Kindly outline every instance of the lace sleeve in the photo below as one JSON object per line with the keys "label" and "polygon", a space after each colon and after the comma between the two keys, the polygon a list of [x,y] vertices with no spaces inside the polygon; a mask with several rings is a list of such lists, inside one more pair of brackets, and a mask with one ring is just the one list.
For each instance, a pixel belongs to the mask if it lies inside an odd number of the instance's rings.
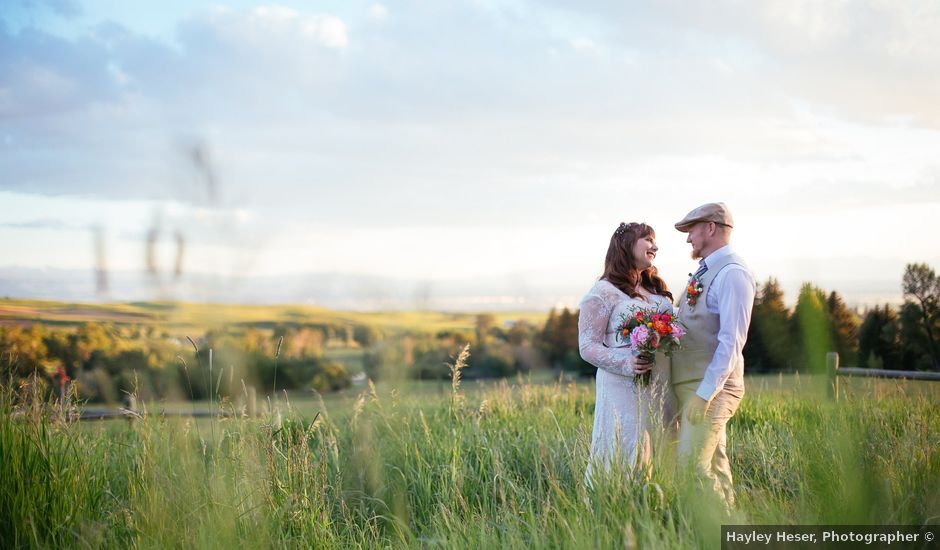
{"label": "lace sleeve", "polygon": [[598,295],[589,295],[581,303],[578,325],[579,331],[579,349],[581,357],[586,361],[596,367],[621,376],[633,376],[632,368],[630,364],[631,352],[628,348],[608,348],[604,343],[605,336],[608,328],[611,310]]}

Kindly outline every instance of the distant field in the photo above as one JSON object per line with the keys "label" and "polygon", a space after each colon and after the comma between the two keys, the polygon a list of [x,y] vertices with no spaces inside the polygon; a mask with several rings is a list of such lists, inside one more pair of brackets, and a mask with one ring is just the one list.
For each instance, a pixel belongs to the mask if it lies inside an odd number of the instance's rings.
{"label": "distant field", "polygon": [[[276,396],[259,396],[259,408],[267,410],[270,404],[283,411],[290,409],[293,413],[307,419],[313,418],[317,413],[329,415],[335,419],[342,419],[352,412],[355,403],[362,394],[371,392],[371,388],[363,383],[347,389],[319,395],[309,390],[281,392]],[[826,401],[824,378],[790,374],[746,375],[747,392],[743,406],[752,401],[777,400],[803,400]],[[849,404],[859,400],[876,401],[890,397],[923,398],[940,402],[940,382],[895,380],[868,378],[850,378],[841,381],[842,397],[839,402]],[[486,393],[499,389],[509,389],[510,394],[522,387],[554,386],[562,383],[593,395],[595,380],[566,373],[540,370],[506,379],[463,380],[461,390],[468,402],[478,404]],[[386,399],[399,398],[413,403],[432,402],[447,396],[451,390],[450,380],[403,380],[394,382],[381,380],[374,385],[377,397]],[[244,400],[241,396],[222,403],[204,401],[161,401],[147,404],[151,412],[182,412],[194,410],[243,410]],[[199,421],[208,425],[208,419]]]}
{"label": "distant field", "polygon": [[[380,329],[425,332],[435,332],[443,330],[471,330],[475,327],[476,313],[451,313],[426,311],[350,312],[300,305],[245,305],[168,302],[140,302],[105,304],[68,303],[51,301],[0,299],[0,324],[29,324],[35,322],[64,325],[73,325],[85,322],[106,322],[116,324],[163,324],[170,327],[202,329],[226,325],[303,324],[355,324],[370,325]],[[536,324],[543,324],[548,312],[501,312],[494,315],[498,323],[521,320]]]}

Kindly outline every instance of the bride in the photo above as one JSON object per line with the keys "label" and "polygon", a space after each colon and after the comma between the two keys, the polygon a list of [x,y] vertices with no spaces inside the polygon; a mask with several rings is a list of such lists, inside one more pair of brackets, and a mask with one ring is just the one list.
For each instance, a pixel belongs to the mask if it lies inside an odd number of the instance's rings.
{"label": "bride", "polygon": [[[625,464],[631,471],[649,468],[651,457],[650,431],[665,418],[671,418],[669,408],[669,369],[664,355],[657,353],[653,363],[636,356],[628,346],[628,339],[617,337],[622,314],[630,317],[636,308],[672,311],[672,295],[653,264],[657,250],[653,228],[643,223],[621,223],[611,237],[602,276],[580,302],[579,333],[580,357],[597,368],[595,412],[589,463],[586,478],[590,485],[592,469],[600,467],[606,470],[614,463]],[[633,378],[648,371],[653,372],[649,384],[645,385]]]}

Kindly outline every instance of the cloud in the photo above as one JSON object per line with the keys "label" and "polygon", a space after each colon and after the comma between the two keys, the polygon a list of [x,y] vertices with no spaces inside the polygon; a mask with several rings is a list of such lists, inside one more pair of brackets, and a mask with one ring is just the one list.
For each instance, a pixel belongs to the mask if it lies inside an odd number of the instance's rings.
{"label": "cloud", "polygon": [[30,26],[16,32],[0,28],[0,114],[5,118],[4,147],[0,145],[0,162],[4,168],[0,188],[46,193],[101,194],[116,197],[168,198],[174,194],[167,180],[191,178],[175,144],[193,135],[204,141],[209,125],[229,131],[261,131],[280,120],[297,120],[300,101],[317,101],[305,92],[329,88],[323,81],[338,72],[329,57],[349,44],[344,21],[331,15],[303,13],[285,8],[267,7],[242,12],[220,9],[191,17],[180,24],[178,43],[170,43],[138,34],[117,23],[102,21],[72,40]]}
{"label": "cloud", "polygon": [[573,39],[570,41],[572,48],[580,52],[592,53],[597,51],[597,45],[591,40],[587,38],[583,37]]}
{"label": "cloud", "polygon": [[18,16],[24,16],[28,18],[33,19],[47,11],[64,18],[69,19],[73,19],[82,14],[83,10],[77,0],[9,0],[5,6],[5,13],[0,14],[0,21],[4,15],[9,17]]}
{"label": "cloud", "polygon": [[334,49],[342,49],[348,45],[347,28],[342,19],[332,15],[303,13],[287,7],[275,5],[257,7],[247,12],[238,11],[222,7],[213,9],[208,16],[193,18],[187,23],[196,29],[207,30],[221,42],[240,48],[247,46],[258,47],[266,49],[277,49],[289,44],[293,47],[318,46]]}
{"label": "cloud", "polygon": [[387,19],[389,13],[387,8],[383,4],[377,3],[370,6],[368,13],[371,20],[380,22]]}
{"label": "cloud", "polygon": [[0,26],[0,116],[8,119],[39,118],[55,116],[99,102],[116,99],[119,91],[107,73],[107,51],[105,45],[93,40],[84,40],[76,44],[32,28],[13,34]]}
{"label": "cloud", "polygon": [[[900,3],[871,0],[855,2],[815,2],[811,0],[771,0],[753,3],[728,0],[698,4],[672,0],[641,8],[625,3],[600,0],[580,3],[569,10],[581,16],[587,13],[617,29],[613,36],[624,48],[642,45],[646,48],[691,60],[717,54],[722,66],[738,71],[741,85],[750,86],[757,96],[782,94],[831,107],[848,119],[879,122],[895,116],[907,116],[919,124],[940,129],[940,103],[934,100],[940,93],[940,74],[935,67],[940,45],[940,4],[927,0]],[[568,10],[560,1],[558,9]]]}
{"label": "cloud", "polygon": [[66,17],[75,17],[81,14],[82,10],[77,0],[43,0],[42,3],[48,6],[59,15]]}
{"label": "cloud", "polygon": [[[353,13],[317,13],[275,5],[249,9],[214,8],[182,17],[171,40],[151,37],[115,22],[101,22],[70,40],[36,29],[2,34],[0,106],[11,120],[0,148],[0,187],[26,192],[168,199],[204,204],[203,182],[179,143],[205,142],[226,208],[249,204],[275,216],[366,224],[524,224],[548,217],[575,220],[572,211],[611,214],[635,189],[664,188],[697,196],[703,181],[737,192],[752,181],[773,181],[783,193],[802,186],[864,181],[858,174],[870,173],[875,190],[885,176],[910,185],[935,151],[935,133],[918,131],[936,107],[903,100],[925,94],[896,82],[935,78],[912,66],[872,56],[876,67],[893,67],[896,77],[864,72],[864,60],[847,47],[864,26],[850,8],[776,4],[755,7],[720,1],[714,11],[667,4],[643,7],[589,1],[572,9],[569,4],[453,4],[406,2],[390,18],[381,3]],[[901,59],[916,60],[933,42],[908,17],[891,13],[888,27],[914,31],[914,38],[896,30],[877,40]],[[888,111],[869,102],[909,111],[892,130],[885,121]],[[819,126],[825,118],[857,120],[843,132]],[[887,136],[910,150],[907,158],[878,136]],[[597,210],[598,196],[614,197]],[[876,136],[864,143],[844,136]],[[892,150],[892,163],[879,159]]]}
{"label": "cloud", "polygon": [[349,46],[348,28],[342,19],[329,14],[307,13],[276,5],[244,11],[216,8],[187,18],[179,23],[177,42],[173,44],[144,36],[114,22],[102,21],[75,39],[65,39],[32,26],[14,32],[0,27],[0,114],[17,117],[41,116],[85,109],[97,104],[114,104],[128,100],[132,93],[170,107],[196,103],[199,109],[211,105],[212,101],[195,101],[201,93],[211,91],[214,98],[230,96],[233,87],[248,84],[252,92],[265,77],[274,79],[270,88],[274,89],[292,79],[307,80],[308,85],[323,83],[316,75],[324,72],[325,52],[343,50]]}

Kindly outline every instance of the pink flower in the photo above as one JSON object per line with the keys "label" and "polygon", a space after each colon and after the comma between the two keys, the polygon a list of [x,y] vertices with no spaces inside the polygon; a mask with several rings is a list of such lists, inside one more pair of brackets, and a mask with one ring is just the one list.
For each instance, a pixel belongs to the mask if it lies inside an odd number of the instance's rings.
{"label": "pink flower", "polygon": [[646,343],[650,336],[649,330],[645,325],[640,325],[633,330],[630,334],[631,347],[636,350]]}
{"label": "pink flower", "polygon": [[672,335],[677,339],[681,339],[686,333],[684,328],[681,324],[673,322],[672,325]]}

